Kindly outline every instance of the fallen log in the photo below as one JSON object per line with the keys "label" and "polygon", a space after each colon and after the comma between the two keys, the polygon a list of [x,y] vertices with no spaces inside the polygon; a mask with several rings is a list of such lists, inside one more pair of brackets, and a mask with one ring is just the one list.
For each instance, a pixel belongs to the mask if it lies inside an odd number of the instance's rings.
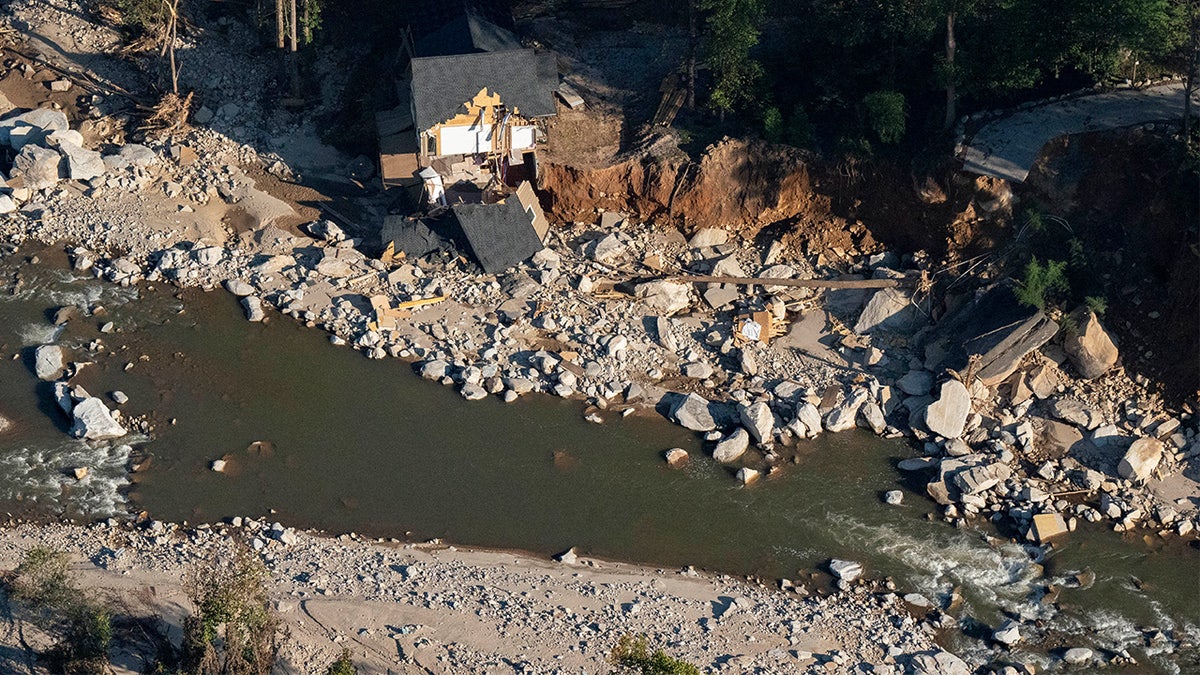
{"label": "fallen log", "polygon": [[754,278],[681,275],[666,277],[666,280],[688,283],[709,283],[743,285],[781,286],[811,288],[848,289],[871,289],[899,287],[908,280],[888,279],[856,279],[834,280],[809,279],[767,278]]}

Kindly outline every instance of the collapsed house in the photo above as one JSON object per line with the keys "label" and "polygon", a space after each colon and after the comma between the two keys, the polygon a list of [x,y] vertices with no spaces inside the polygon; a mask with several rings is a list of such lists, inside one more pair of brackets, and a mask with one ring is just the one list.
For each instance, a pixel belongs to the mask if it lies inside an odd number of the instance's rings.
{"label": "collapsed house", "polygon": [[380,173],[384,187],[421,188],[419,213],[406,217],[389,217],[381,231],[382,244],[416,257],[453,243],[472,255],[487,272],[500,272],[522,261],[541,248],[548,226],[532,187],[538,176],[536,147],[545,137],[539,121],[556,113],[554,93],[559,83],[554,55],[524,48],[493,7],[465,2],[433,15],[440,22],[436,25],[425,15],[403,36],[403,75],[397,80],[398,107],[376,115],[380,139]]}
{"label": "collapsed house", "polygon": [[405,39],[403,75],[397,80],[398,107],[377,114],[383,187],[408,186],[418,183],[417,172],[432,167],[449,187],[465,182],[477,184],[494,180],[513,187],[523,180],[536,180],[536,146],[541,133],[536,121],[556,114],[554,92],[559,84],[554,56],[522,47],[513,33],[481,16],[470,6],[464,6],[460,15],[418,39]]}
{"label": "collapsed house", "polygon": [[457,203],[431,216],[419,217],[392,215],[385,218],[381,231],[381,241],[388,252],[403,253],[409,257],[419,257],[441,250],[469,253],[487,273],[500,273],[525,260],[541,249],[549,228],[549,224],[529,183],[525,182],[510,196],[496,203]]}

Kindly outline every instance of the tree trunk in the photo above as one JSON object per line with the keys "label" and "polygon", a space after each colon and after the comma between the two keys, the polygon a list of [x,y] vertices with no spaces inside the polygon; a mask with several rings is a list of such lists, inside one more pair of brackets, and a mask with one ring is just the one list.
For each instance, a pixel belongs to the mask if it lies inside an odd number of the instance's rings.
{"label": "tree trunk", "polygon": [[953,127],[957,114],[957,101],[955,63],[956,43],[954,28],[956,13],[952,10],[947,12],[946,21],[945,54],[947,69],[946,94],[946,110],[943,125],[943,130],[948,130]]}
{"label": "tree trunk", "polygon": [[300,96],[300,89],[298,59],[298,25],[297,0],[291,0],[290,48],[290,52],[288,55],[292,98],[297,100]]}
{"label": "tree trunk", "polygon": [[696,0],[689,0],[688,6],[689,16],[689,42],[687,64],[687,96],[686,103],[689,110],[695,110],[696,90],[696,79],[698,36],[696,10]]}
{"label": "tree trunk", "polygon": [[285,0],[275,0],[276,10],[276,26],[277,48],[281,50],[285,48],[285,13],[284,4]]}
{"label": "tree trunk", "polygon": [[1188,49],[1184,94],[1184,105],[1182,131],[1185,147],[1190,150],[1192,146],[1191,132],[1192,114],[1192,99],[1196,86],[1196,78],[1197,72],[1200,68],[1200,13],[1194,1],[1187,3],[1188,25],[1189,32]]}

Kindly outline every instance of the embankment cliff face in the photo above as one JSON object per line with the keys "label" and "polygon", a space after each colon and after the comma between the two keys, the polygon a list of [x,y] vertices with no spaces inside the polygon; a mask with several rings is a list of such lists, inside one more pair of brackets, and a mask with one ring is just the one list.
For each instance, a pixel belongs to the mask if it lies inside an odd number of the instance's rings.
{"label": "embankment cliff face", "polygon": [[737,140],[726,140],[709,148],[698,162],[691,162],[683,153],[647,154],[601,169],[583,169],[557,164],[545,166],[541,186],[549,197],[551,214],[560,220],[585,221],[592,219],[596,210],[623,211],[646,221],[681,221],[699,226],[758,227],[811,212],[828,212],[829,206],[814,192],[805,155],[799,150]]}
{"label": "embankment cliff face", "polygon": [[937,256],[995,243],[995,229],[983,225],[1006,220],[976,205],[996,203],[997,182],[944,170],[938,176],[921,175],[883,163],[831,164],[798,149],[752,141],[726,139],[708,148],[697,162],[661,140],[648,151],[608,167],[586,168],[550,163],[543,166],[540,185],[549,217],[560,221],[592,222],[599,210],[625,212],[642,221],[670,223],[687,230],[702,227],[724,227],[752,237],[768,226],[776,226],[773,235],[798,234],[813,247],[868,251],[883,247],[902,251],[925,250]]}

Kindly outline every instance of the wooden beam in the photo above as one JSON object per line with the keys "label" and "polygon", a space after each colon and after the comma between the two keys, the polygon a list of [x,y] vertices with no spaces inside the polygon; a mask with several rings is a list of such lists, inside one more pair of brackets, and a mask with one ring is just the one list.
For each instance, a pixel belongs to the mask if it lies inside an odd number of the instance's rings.
{"label": "wooden beam", "polygon": [[681,275],[677,276],[666,277],[666,280],[688,283],[709,283],[743,285],[781,286],[810,288],[851,289],[890,288],[902,286],[901,280],[893,279],[857,279],[835,280],[771,278],[753,278]]}

